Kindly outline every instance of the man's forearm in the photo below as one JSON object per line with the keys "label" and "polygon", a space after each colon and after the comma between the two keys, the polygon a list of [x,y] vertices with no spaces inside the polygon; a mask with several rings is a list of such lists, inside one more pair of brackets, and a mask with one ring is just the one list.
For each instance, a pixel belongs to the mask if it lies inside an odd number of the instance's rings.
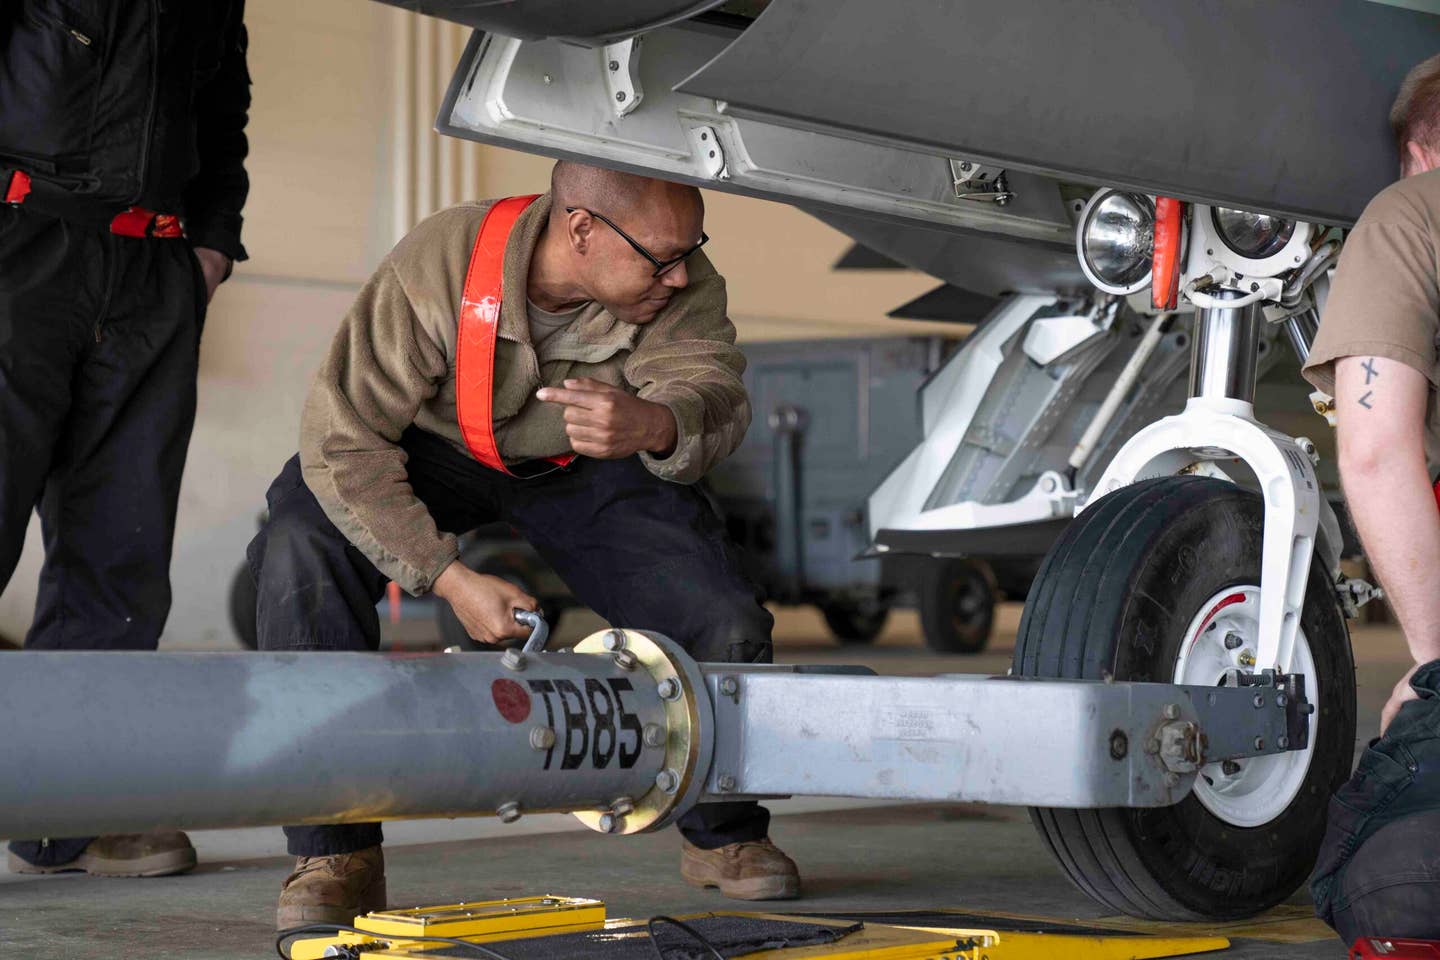
{"label": "man's forearm", "polygon": [[1350,465],[1342,461],[1341,472],[1349,509],[1369,561],[1379,579],[1417,663],[1440,658],[1440,517],[1422,456]]}
{"label": "man's forearm", "polygon": [[1364,548],[1394,610],[1417,663],[1440,658],[1440,521],[1427,467],[1424,432],[1430,386],[1425,374],[1405,364],[1380,356],[1346,356],[1336,361],[1337,437],[1341,477],[1349,508]]}

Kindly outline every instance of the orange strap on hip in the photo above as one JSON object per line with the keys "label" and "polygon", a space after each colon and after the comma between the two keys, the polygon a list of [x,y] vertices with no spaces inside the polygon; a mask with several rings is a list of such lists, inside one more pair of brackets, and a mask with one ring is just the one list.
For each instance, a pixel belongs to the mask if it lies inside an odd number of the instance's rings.
{"label": "orange strap on hip", "polygon": [[[179,217],[150,210],[146,208],[131,206],[113,217],[108,227],[112,234],[136,238],[180,238],[185,236],[183,225]],[[0,175],[4,190],[0,192],[0,202],[12,205],[24,204],[32,189],[32,179],[26,172],[17,169],[10,171],[8,178]]]}
{"label": "orange strap on hip", "polygon": [[[514,476],[500,457],[494,433],[493,414],[494,364],[503,297],[503,262],[509,236],[518,218],[539,195],[505,198],[493,204],[481,224],[467,269],[458,320],[458,341],[456,365],[457,418],[463,438],[472,455],[486,467]],[[546,459],[562,467],[576,459],[574,453]]]}
{"label": "orange strap on hip", "polygon": [[110,224],[110,232],[116,235],[137,238],[179,238],[185,236],[182,223],[179,218],[172,215],[159,213],[145,208],[132,206],[114,217]]}
{"label": "orange strap on hip", "polygon": [[31,190],[31,178],[25,172],[18,170],[12,170],[7,180],[3,196],[3,202],[9,204],[22,204]]}

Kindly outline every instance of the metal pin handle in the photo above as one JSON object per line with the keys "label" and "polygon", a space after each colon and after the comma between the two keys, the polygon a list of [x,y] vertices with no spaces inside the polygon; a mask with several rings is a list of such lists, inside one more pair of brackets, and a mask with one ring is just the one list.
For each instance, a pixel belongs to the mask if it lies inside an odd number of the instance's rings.
{"label": "metal pin handle", "polygon": [[531,635],[526,641],[522,649],[523,653],[536,653],[544,651],[549,637],[549,625],[539,612],[516,609],[514,615],[517,622],[527,625],[531,628]]}

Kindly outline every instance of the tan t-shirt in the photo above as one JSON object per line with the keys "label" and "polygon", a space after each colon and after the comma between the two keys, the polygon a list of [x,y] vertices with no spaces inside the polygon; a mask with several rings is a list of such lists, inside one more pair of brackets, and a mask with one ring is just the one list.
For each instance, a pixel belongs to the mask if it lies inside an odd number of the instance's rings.
{"label": "tan t-shirt", "polygon": [[1334,361],[1347,356],[1379,356],[1408,365],[1427,377],[1431,385],[1426,424],[1426,454],[1432,467],[1440,464],[1440,415],[1435,396],[1440,383],[1436,334],[1440,334],[1440,206],[1440,170],[1401,179],[1375,196],[1347,237],[1317,336],[1302,374],[1316,387],[1334,395]]}
{"label": "tan t-shirt", "polygon": [[538,352],[543,344],[561,330],[571,325],[589,304],[588,302],[564,312],[554,313],[545,310],[527,298],[526,306],[532,345]]}

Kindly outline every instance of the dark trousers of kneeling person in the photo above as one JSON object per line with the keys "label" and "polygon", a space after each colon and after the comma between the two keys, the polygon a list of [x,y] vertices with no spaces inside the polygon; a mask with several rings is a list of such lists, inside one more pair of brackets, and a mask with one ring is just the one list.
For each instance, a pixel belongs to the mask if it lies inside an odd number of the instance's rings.
{"label": "dark trousers of kneeling person", "polygon": [[1406,702],[1381,737],[1370,742],[1351,778],[1330,801],[1327,829],[1310,887],[1318,915],[1333,927],[1347,945],[1362,937],[1440,940],[1440,660],[1424,664],[1410,680],[1420,699]]}
{"label": "dark trousers of kneeling person", "polygon": [[[401,439],[409,482],[441,530],[458,534],[498,520],[513,525],[565,581],[577,598],[614,626],[654,630],[671,638],[701,662],[770,662],[773,620],[740,567],[738,555],[713,508],[696,489],[655,478],[636,457],[610,461],[582,459],[533,479],[518,479],[484,467],[441,438],[412,427]],[[298,457],[290,460],[268,490],[269,519],[247,551],[257,588],[258,646],[271,651],[362,651],[379,649],[380,632],[376,607],[388,581],[330,521],[302,479]],[[679,830],[694,846],[709,849],[766,837],[769,811],[753,802],[702,804],[679,820]],[[380,823],[285,827],[289,854],[311,858],[350,853],[382,843]]]}

